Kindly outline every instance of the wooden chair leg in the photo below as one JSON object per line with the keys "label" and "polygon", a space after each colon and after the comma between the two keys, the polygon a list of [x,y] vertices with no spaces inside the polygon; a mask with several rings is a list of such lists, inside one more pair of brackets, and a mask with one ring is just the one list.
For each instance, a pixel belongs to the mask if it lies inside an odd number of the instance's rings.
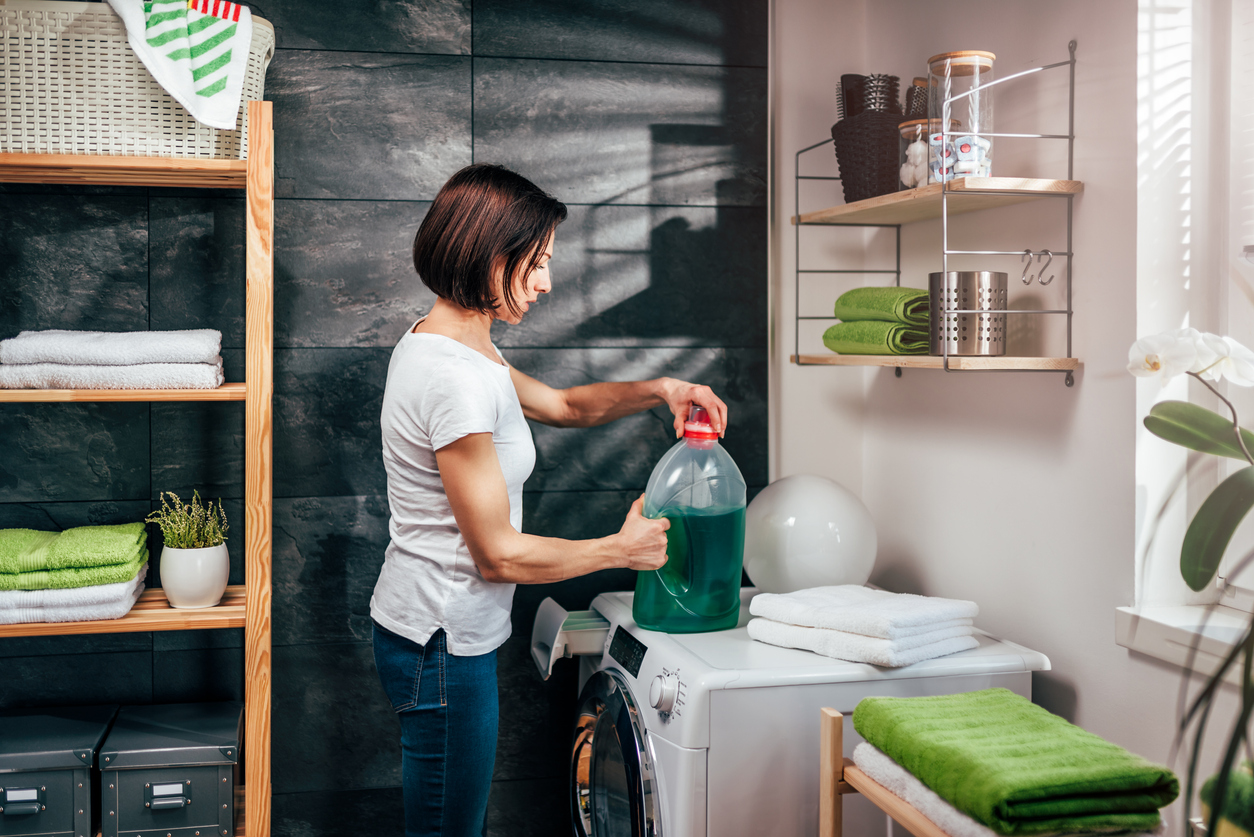
{"label": "wooden chair leg", "polygon": [[843,805],[839,786],[843,783],[844,760],[843,755],[843,715],[832,708],[822,708],[821,713],[821,732],[820,745],[821,751],[819,813],[819,837],[841,837]]}

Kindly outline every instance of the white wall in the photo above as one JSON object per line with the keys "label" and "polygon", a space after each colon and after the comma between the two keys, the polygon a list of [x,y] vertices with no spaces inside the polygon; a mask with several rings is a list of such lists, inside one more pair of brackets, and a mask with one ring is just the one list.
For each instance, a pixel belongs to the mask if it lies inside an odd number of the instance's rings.
{"label": "white wall", "polygon": [[[980,627],[1048,654],[1054,670],[1034,678],[1035,701],[1094,732],[1159,761],[1169,758],[1180,671],[1115,645],[1114,608],[1132,603],[1134,593],[1136,388],[1125,369],[1127,348],[1136,337],[1137,11],[1136,0],[983,0],[835,2],[776,0],[775,113],[776,239],[774,476],[806,472],[828,475],[860,493],[877,521],[881,545],[873,581],[892,590],[973,599],[981,605]],[[927,56],[955,49],[993,50],[998,76],[1067,58],[1067,41],[1077,39],[1075,178],[1085,182],[1085,193],[1075,201],[1074,351],[1085,363],[1072,389],[1057,374],[908,371],[898,381],[889,370],[790,367],[787,356],[792,348],[791,257],[792,151],[823,136],[834,117],[828,93],[842,72],[888,72],[907,79],[925,73]],[[1065,249],[1065,203],[1040,201],[1000,211],[970,214],[954,222],[956,241],[1008,249]],[[1054,70],[999,89],[996,105],[998,131],[1065,130],[1066,72]],[[995,173],[1064,177],[1065,144],[1038,151],[1018,141],[998,140]],[[940,225],[932,221],[903,230],[903,284],[926,287],[926,272],[939,269]],[[1058,352],[1061,322],[1044,331],[1035,325],[1011,322],[1011,354]],[[1016,260],[1007,259],[988,268],[1011,272],[1012,299],[1027,303]],[[1047,290],[1026,289],[1033,306],[1054,307],[1062,277]]]}
{"label": "white wall", "polygon": [[[794,152],[828,137],[835,118],[834,90],[840,67],[857,68],[864,64],[865,3],[824,0],[775,0],[773,15],[771,83],[773,182],[771,214],[772,319],[771,467],[771,480],[790,473],[811,472],[824,474],[859,492],[862,479],[861,441],[864,375],[860,369],[835,372],[829,367],[798,367],[787,362],[793,347],[795,229],[788,221],[794,213]],[[803,229],[803,267],[863,266],[862,234],[809,228]],[[809,181],[802,195],[802,212],[840,202],[840,185],[831,181]],[[838,174],[831,144],[802,158],[805,174],[831,177]]]}

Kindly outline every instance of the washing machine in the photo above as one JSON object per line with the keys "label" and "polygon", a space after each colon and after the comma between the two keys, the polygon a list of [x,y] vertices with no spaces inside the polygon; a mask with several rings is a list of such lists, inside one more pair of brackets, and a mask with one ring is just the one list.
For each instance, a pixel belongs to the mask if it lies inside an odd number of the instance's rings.
{"label": "washing machine", "polygon": [[[721,632],[673,635],[641,629],[632,620],[632,593],[603,593],[592,602],[592,610],[569,614],[549,599],[542,603],[533,633],[532,654],[543,675],[562,656],[580,657],[580,696],[571,742],[570,788],[573,832],[577,837],[813,837],[818,834],[819,708],[832,707],[845,714],[844,744],[846,757],[861,740],[850,724],[853,709],[864,696],[934,696],[1002,686],[1030,699],[1032,672],[1050,669],[1045,655],[978,632],[979,648],[897,669],[841,661],[800,650],[775,647],[750,639],[746,629],[749,602],[757,590],[744,588],[739,626]],[[887,831],[883,813],[858,796],[844,797],[845,833],[875,837]]]}

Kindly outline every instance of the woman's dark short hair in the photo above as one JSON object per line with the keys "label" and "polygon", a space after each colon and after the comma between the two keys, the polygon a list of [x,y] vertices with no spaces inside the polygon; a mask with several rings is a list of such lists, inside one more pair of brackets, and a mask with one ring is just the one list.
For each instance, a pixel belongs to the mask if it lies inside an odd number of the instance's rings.
{"label": "woman's dark short hair", "polygon": [[[531,273],[543,255],[546,242],[556,226],[568,216],[566,206],[520,175],[498,165],[474,164],[457,171],[442,187],[420,225],[413,244],[413,262],[422,282],[441,298],[468,309],[490,314],[502,303],[515,317],[521,314],[509,290],[514,277]],[[494,268],[504,267],[497,287],[493,287]]]}

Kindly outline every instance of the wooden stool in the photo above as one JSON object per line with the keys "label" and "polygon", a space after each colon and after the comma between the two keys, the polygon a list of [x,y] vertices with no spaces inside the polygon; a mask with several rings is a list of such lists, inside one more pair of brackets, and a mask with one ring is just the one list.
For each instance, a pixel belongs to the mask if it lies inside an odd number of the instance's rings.
{"label": "wooden stool", "polygon": [[821,712],[819,819],[819,837],[842,837],[842,794],[859,793],[916,837],[948,837],[948,835],[916,809],[869,777],[849,759],[843,757],[843,714],[833,709],[823,708]]}

